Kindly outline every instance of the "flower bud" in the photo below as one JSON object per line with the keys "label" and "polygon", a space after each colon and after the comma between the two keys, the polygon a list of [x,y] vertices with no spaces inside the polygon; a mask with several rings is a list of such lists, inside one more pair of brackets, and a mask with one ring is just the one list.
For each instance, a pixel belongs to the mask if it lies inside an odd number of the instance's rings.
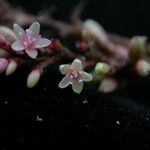
{"label": "flower bud", "polygon": [[3,73],[6,69],[8,65],[8,60],[4,58],[0,58],[0,73]]}
{"label": "flower bud", "polygon": [[111,78],[107,78],[103,79],[99,88],[100,93],[101,92],[108,93],[112,92],[117,89],[118,85],[118,82],[115,80]]}
{"label": "flower bud", "polygon": [[4,36],[9,42],[14,42],[17,38],[15,34],[12,30],[12,29],[9,28],[4,26],[0,26],[0,35]]}
{"label": "flower bud", "polygon": [[84,42],[77,41],[76,44],[76,48],[82,50],[83,52],[87,50],[88,48],[88,44]]}
{"label": "flower bud", "polygon": [[6,75],[7,76],[12,75],[10,74],[14,73],[18,66],[18,64],[15,60],[11,60],[9,63],[5,73]]}
{"label": "flower bud", "polygon": [[143,54],[145,49],[145,45],[147,38],[143,36],[135,36],[135,38],[134,36],[130,42],[129,47],[129,54],[130,58],[134,59],[135,60],[139,59]]}
{"label": "flower bud", "polygon": [[5,50],[10,50],[11,48],[11,43],[7,40],[9,39],[5,40],[7,39],[2,35],[0,33],[0,47]]}
{"label": "flower bud", "polygon": [[148,75],[149,75],[150,71],[150,65],[147,61],[143,60],[139,60],[136,65],[136,70],[139,75],[144,77]]}
{"label": "flower bud", "polygon": [[109,41],[108,40],[108,38],[106,33],[102,26],[94,20],[90,19],[86,20],[83,24],[83,35],[86,39],[86,36],[94,37],[98,38],[103,42]]}
{"label": "flower bud", "polygon": [[52,50],[57,50],[61,49],[61,44],[59,40],[57,39],[51,39],[51,42],[48,47]]}
{"label": "flower bud", "polygon": [[109,73],[110,69],[111,69],[109,65],[105,63],[101,62],[99,63],[97,63],[95,67],[95,71],[97,75],[102,76],[103,76]]}
{"label": "flower bud", "polygon": [[7,42],[5,37],[4,36],[0,34],[0,45],[5,45]]}
{"label": "flower bud", "polygon": [[0,48],[0,58],[6,57],[8,54],[4,49]]}
{"label": "flower bud", "polygon": [[41,76],[41,70],[37,68],[37,69],[32,70],[28,76],[27,79],[27,86],[28,88],[32,88],[38,83]]}

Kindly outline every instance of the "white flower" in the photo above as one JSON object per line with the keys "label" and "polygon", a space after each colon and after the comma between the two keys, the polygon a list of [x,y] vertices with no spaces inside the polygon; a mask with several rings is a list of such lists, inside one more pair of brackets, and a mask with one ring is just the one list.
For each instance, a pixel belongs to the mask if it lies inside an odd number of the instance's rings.
{"label": "white flower", "polygon": [[50,45],[51,41],[47,39],[43,38],[41,38],[40,34],[39,36],[40,28],[40,24],[38,22],[34,22],[30,27],[29,29],[25,30],[17,24],[14,24],[13,29],[14,27],[14,31],[18,39],[18,40],[13,43],[12,45],[12,49],[18,52],[19,51],[25,50],[25,51],[29,57],[34,58],[34,60],[37,56],[38,55],[37,48],[41,48],[46,47],[49,45]]}
{"label": "white flower", "polygon": [[62,65],[60,65],[59,69],[62,74],[65,75],[66,75],[59,84],[60,89],[61,88],[64,88],[71,84],[72,86],[72,88],[74,92],[79,94],[79,92],[80,94],[83,88],[83,81],[91,81],[92,79],[92,75],[83,71],[82,64],[80,60],[79,59],[75,59],[72,63],[71,65],[66,64]]}

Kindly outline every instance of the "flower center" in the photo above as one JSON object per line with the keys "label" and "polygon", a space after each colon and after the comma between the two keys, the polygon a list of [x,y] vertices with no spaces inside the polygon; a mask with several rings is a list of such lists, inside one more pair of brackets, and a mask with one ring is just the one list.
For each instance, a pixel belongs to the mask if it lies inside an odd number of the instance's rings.
{"label": "flower center", "polygon": [[73,71],[69,73],[69,76],[72,81],[78,81],[82,80],[82,71]]}
{"label": "flower center", "polygon": [[26,49],[31,50],[36,49],[36,43],[39,37],[37,37],[33,36],[32,31],[28,30],[27,29],[25,35],[21,37],[21,41],[25,48]]}

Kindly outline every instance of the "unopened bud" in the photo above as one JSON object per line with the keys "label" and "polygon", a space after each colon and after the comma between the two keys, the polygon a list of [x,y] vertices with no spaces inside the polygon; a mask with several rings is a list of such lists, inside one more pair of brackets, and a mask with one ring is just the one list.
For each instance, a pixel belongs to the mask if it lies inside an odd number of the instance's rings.
{"label": "unopened bud", "polygon": [[6,39],[1,33],[0,35],[0,45],[3,45],[7,43]]}
{"label": "unopened bud", "polygon": [[111,78],[107,78],[103,79],[99,88],[99,91],[104,93],[108,93],[112,92],[117,89],[118,85],[118,82],[115,80]]}
{"label": "unopened bud", "polygon": [[95,67],[95,71],[97,75],[102,76],[103,76],[109,73],[110,69],[111,69],[109,65],[105,63],[101,62],[99,63],[97,63]]}
{"label": "unopened bud", "polygon": [[4,58],[0,58],[0,74],[4,72],[6,69],[8,65],[8,60]]}
{"label": "unopened bud", "polygon": [[103,42],[109,41],[108,40],[108,38],[106,33],[102,26],[94,20],[90,19],[86,20],[83,24],[83,37],[89,36],[98,38]]}
{"label": "unopened bud", "polygon": [[50,50],[55,50],[55,53],[57,51],[61,51],[59,50],[63,47],[62,46],[59,40],[59,39],[51,39],[51,43],[49,44],[48,48],[50,48]]}
{"label": "unopened bud", "polygon": [[4,49],[0,48],[0,58],[6,57],[8,54]]}
{"label": "unopened bud", "polygon": [[144,53],[145,47],[145,45],[147,38],[143,36],[135,36],[135,38],[134,36],[130,42],[129,47],[129,54],[130,58],[134,59],[135,60],[139,59]]}
{"label": "unopened bud", "polygon": [[0,34],[4,36],[9,42],[14,42],[17,38],[15,34],[12,29],[9,28],[4,26],[0,26]]}
{"label": "unopened bud", "polygon": [[40,69],[37,68],[37,69],[32,70],[28,76],[27,81],[27,87],[29,88],[33,88],[36,84],[37,86],[37,82],[38,83],[41,76],[41,72]]}
{"label": "unopened bud", "polygon": [[150,65],[147,61],[143,60],[139,60],[136,65],[136,70],[139,75],[144,77],[148,75],[149,75],[150,71]]}
{"label": "unopened bud", "polygon": [[18,64],[15,60],[11,60],[9,63],[5,73],[6,75],[7,76],[12,75],[10,74],[14,73],[18,66]]}
{"label": "unopened bud", "polygon": [[86,51],[88,48],[88,44],[84,42],[77,41],[76,44],[76,48],[82,50],[82,51]]}
{"label": "unopened bud", "polygon": [[0,34],[0,47],[5,50],[10,50],[11,48],[11,43],[7,40],[6,39],[4,36],[5,35]]}

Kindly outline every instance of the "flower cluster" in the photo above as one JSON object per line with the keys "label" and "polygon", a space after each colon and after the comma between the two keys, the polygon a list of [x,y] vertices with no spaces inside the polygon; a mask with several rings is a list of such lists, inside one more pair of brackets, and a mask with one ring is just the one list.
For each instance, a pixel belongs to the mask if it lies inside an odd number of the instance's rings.
{"label": "flower cluster", "polygon": [[[40,16],[36,16],[25,13],[18,10],[15,11],[9,6],[5,12],[14,12],[12,13],[26,18],[18,21],[18,18],[6,18],[10,15],[4,15],[5,20],[8,20],[8,24],[10,25],[17,21],[19,24],[13,24],[13,30],[5,26],[0,26],[0,73],[4,72],[7,76],[11,74],[19,67],[23,65],[28,65],[31,69],[31,70],[27,78],[27,88],[33,88],[39,81],[41,76],[46,68],[53,64],[59,63],[64,60],[69,61],[73,61],[72,64],[64,64],[59,67],[60,72],[65,76],[59,84],[60,89],[71,85],[74,92],[79,94],[83,90],[83,81],[91,81],[99,85],[98,91],[108,93],[113,91],[120,87],[125,85],[124,83],[128,81],[128,75],[126,78],[126,72],[121,72],[124,68],[128,69],[128,74],[133,73],[133,72],[142,77],[148,76],[150,73],[150,47],[145,36],[135,36],[131,39],[107,33],[99,23],[92,19],[88,19],[84,21],[80,20],[80,13],[76,13],[81,11],[81,6],[77,7],[74,12],[71,19],[71,23],[56,20],[51,16],[50,18],[47,13]],[[43,30],[46,36],[58,35],[58,39],[50,39],[42,38],[40,34],[40,25],[38,22],[34,22],[37,18],[40,23],[46,27]],[[63,40],[69,47],[64,46],[59,39]],[[85,70],[91,71],[92,75],[84,71]],[[20,26],[27,27],[26,31]],[[70,45],[74,40],[74,45],[70,47]],[[74,51],[70,50],[74,47]],[[33,21],[34,23],[30,26]]]}
{"label": "flower cluster", "polygon": [[[29,29],[24,30],[20,25],[16,24],[15,23],[13,27],[13,31],[10,29],[5,27],[1,27],[0,29],[2,30],[0,36],[0,48],[1,46],[0,52],[0,56],[3,58],[0,58],[0,73],[6,72],[5,73],[7,76],[12,74],[18,67],[19,66],[24,63],[29,63],[30,65],[30,60],[26,60],[26,57],[19,57],[26,54],[30,57],[28,58],[36,59],[38,55],[38,50],[42,49],[40,48],[45,48],[49,46],[50,46],[51,42],[49,39],[43,38],[39,35],[40,29],[40,25],[38,22],[34,22],[29,28]],[[33,69],[29,75],[28,74],[27,82],[27,86],[30,88],[34,87],[38,82],[42,73],[42,68],[39,63],[37,69]],[[8,37],[8,35],[12,41],[11,42],[6,39],[5,37],[9,38]]]}
{"label": "flower cluster", "polygon": [[[37,65],[33,67],[35,69],[32,69],[27,78],[27,86],[28,88],[32,88],[38,83],[43,72],[43,69],[53,62],[53,58],[51,58],[52,52],[56,51],[58,53],[62,47],[61,43],[57,40],[51,40],[44,38],[42,38],[40,34],[39,36],[40,29],[40,25],[38,22],[34,22],[29,28],[29,29],[24,30],[20,25],[16,24],[13,25],[13,35],[14,39],[12,43],[7,41],[4,36],[0,34],[0,45],[2,49],[0,51],[1,53],[2,51],[6,52],[6,57],[0,58],[0,73],[6,72],[5,73],[6,75],[10,75],[23,63],[31,64],[31,60],[29,59],[26,60],[26,55],[27,53],[28,58],[32,58]],[[71,65],[60,65],[59,69],[62,74],[66,75],[63,79],[59,84],[59,88],[64,88],[71,84],[72,88],[75,93],[79,93],[82,91],[83,87],[83,81],[91,81],[92,79],[92,75],[83,71],[83,68],[82,63],[79,59],[75,59]],[[38,57],[38,52],[39,50],[41,54],[43,52],[42,57]],[[70,53],[65,53],[70,55],[72,54],[68,51]],[[40,63],[38,64],[39,59]],[[11,29],[10,32],[12,32]],[[67,52],[66,49],[65,52]]]}

